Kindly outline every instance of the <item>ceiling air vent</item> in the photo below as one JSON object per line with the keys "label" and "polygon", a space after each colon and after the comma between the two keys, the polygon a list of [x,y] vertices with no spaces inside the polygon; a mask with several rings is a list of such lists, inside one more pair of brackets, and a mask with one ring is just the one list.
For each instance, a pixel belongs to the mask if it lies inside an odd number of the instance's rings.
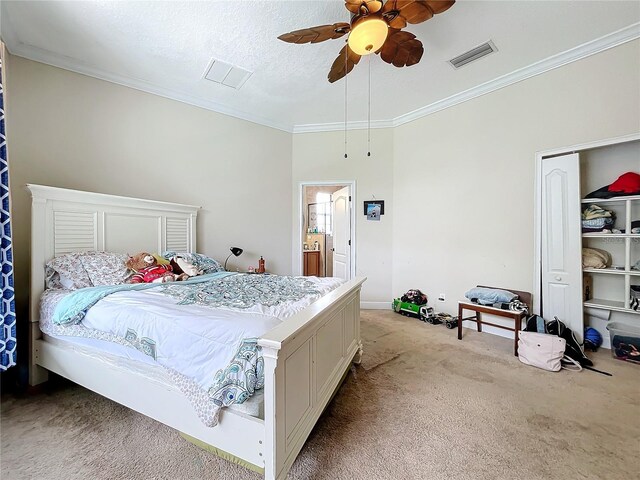
{"label": "ceiling air vent", "polygon": [[240,89],[252,74],[252,72],[215,59],[212,59],[207,68],[204,77],[205,79],[236,89]]}
{"label": "ceiling air vent", "polygon": [[448,61],[456,69],[481,58],[494,52],[498,50],[492,41],[489,41],[464,53]]}

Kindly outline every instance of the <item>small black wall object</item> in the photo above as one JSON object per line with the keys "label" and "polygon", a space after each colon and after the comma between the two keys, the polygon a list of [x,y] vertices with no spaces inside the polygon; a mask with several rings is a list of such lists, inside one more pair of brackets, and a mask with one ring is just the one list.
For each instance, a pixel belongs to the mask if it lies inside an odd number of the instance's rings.
{"label": "small black wall object", "polygon": [[376,205],[380,205],[380,215],[384,215],[384,201],[374,200],[370,200],[372,201],[364,201],[364,213],[365,217],[367,215],[368,205],[372,204]]}

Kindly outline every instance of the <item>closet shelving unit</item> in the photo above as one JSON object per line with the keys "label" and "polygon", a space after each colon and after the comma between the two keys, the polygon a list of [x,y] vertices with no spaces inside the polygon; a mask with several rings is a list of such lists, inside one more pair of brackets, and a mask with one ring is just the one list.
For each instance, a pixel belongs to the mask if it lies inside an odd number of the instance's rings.
{"label": "closet shelving unit", "polygon": [[621,224],[620,220],[624,219],[624,233],[620,234],[610,233],[582,233],[583,246],[590,246],[589,239],[602,239],[606,241],[619,242],[624,245],[623,261],[617,264],[617,268],[598,269],[594,268],[584,268],[583,273],[599,275],[613,275],[624,278],[624,301],[599,298],[593,298],[584,302],[584,306],[594,308],[634,314],[640,314],[640,311],[636,311],[630,308],[630,288],[635,280],[640,284],[640,271],[631,269],[637,259],[632,258],[633,247],[640,244],[640,234],[631,234],[631,223],[640,211],[640,195],[637,196],[616,197],[608,199],[601,199],[589,198],[581,201],[584,210],[589,204],[597,204],[605,208],[615,209],[617,215],[616,228]]}
{"label": "closet shelving unit", "polygon": [[[640,271],[630,269],[640,258],[640,234],[630,234],[631,221],[640,220],[640,195],[615,197],[610,199],[584,198],[588,194],[614,182],[619,176],[627,172],[640,172],[640,131],[628,135],[544,151],[536,153],[536,252],[534,258],[535,279],[534,288],[534,311],[550,319],[556,316],[564,321],[581,342],[585,326],[591,326],[603,335],[603,347],[610,348],[608,322],[618,322],[630,325],[640,325],[640,313],[630,308],[631,286],[640,285]],[[624,234],[582,233],[581,214],[588,206],[594,204],[617,213],[614,228],[624,230]],[[584,246],[608,251],[612,257],[612,268],[598,269],[582,267],[581,250]],[[585,301],[584,281],[591,281],[590,298]]]}

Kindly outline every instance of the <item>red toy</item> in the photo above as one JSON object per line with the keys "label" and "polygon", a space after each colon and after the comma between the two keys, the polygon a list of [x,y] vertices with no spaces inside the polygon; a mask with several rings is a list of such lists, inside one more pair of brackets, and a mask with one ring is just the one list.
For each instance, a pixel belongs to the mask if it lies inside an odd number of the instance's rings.
{"label": "red toy", "polygon": [[159,265],[157,259],[152,255],[146,252],[142,252],[134,256],[130,256],[126,263],[127,268],[135,272],[131,278],[129,283],[163,283],[171,281],[180,281],[189,278],[188,274],[182,273],[179,275],[173,273],[173,269],[171,265]]}

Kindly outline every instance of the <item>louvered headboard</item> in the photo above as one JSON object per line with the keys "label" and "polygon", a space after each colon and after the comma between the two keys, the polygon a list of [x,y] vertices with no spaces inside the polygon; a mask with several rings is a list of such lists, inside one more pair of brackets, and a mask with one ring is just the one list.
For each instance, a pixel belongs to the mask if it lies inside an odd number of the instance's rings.
{"label": "louvered headboard", "polygon": [[166,250],[195,252],[197,214],[200,207],[194,206],[65,189],[38,185],[26,185],[32,196],[31,231],[31,255],[30,322],[38,322],[39,299],[45,287],[45,265],[51,258],[66,253],[94,250],[133,254],[142,251],[160,252]]}

